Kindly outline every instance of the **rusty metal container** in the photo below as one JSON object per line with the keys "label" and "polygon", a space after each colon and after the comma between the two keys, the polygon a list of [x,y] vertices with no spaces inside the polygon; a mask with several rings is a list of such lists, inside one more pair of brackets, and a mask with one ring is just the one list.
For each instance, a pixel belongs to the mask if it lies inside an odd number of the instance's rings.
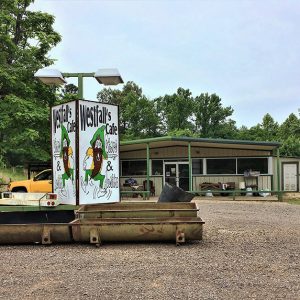
{"label": "rusty metal container", "polygon": [[71,242],[73,241],[69,224],[0,224],[0,244],[17,244],[38,243],[42,244],[63,243]]}
{"label": "rusty metal container", "polygon": [[204,223],[199,217],[173,217],[169,218],[165,217],[166,218],[118,218],[78,219],[71,222],[74,241],[88,243],[99,245],[103,242],[140,241],[174,241],[178,244],[186,242],[188,240],[202,240],[202,226]]}
{"label": "rusty metal container", "polygon": [[195,203],[184,203],[180,202],[174,203],[166,203],[136,202],[134,203],[120,203],[82,206],[75,214],[77,218],[75,221],[71,222],[72,226],[72,232],[74,240],[80,242],[90,242],[98,245],[102,242],[125,241],[175,241],[179,244],[189,240],[202,240],[202,227],[204,223],[201,218],[197,217],[198,209]]}
{"label": "rusty metal container", "polygon": [[[89,242],[93,244],[99,245],[103,242],[160,241],[176,241],[177,244],[183,243],[188,240],[202,240],[202,228],[204,223],[200,217],[197,217],[198,209],[195,203],[142,203],[122,203],[108,204],[86,205],[79,208],[76,212],[76,219],[69,214],[65,215],[63,211],[16,212],[2,213],[3,220],[0,223],[0,244],[13,244],[36,243],[47,244],[56,243],[79,242]],[[28,217],[32,217],[31,222],[21,223],[21,220],[28,221]]]}
{"label": "rusty metal container", "polygon": [[197,213],[199,210],[196,205],[196,203],[185,203],[181,202],[175,203],[158,203],[144,202],[126,203],[120,203],[106,204],[86,205],[82,206],[75,213],[76,217],[82,219],[93,218],[91,219],[100,218],[137,218],[178,217],[197,217]]}

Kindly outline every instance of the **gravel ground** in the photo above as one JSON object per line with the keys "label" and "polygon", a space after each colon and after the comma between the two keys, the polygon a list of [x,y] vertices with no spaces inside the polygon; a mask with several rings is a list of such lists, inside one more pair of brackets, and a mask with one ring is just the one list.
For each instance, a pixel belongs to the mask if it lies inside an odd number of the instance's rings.
{"label": "gravel ground", "polygon": [[1,267],[0,278],[0,299],[290,299],[300,299],[300,206],[283,203],[245,202],[203,200],[198,202],[201,210],[200,215],[206,223],[204,227],[204,241],[193,242],[177,247],[173,244],[163,243],[105,244],[99,248],[89,245],[74,244],[70,245],[34,246],[0,246]]}

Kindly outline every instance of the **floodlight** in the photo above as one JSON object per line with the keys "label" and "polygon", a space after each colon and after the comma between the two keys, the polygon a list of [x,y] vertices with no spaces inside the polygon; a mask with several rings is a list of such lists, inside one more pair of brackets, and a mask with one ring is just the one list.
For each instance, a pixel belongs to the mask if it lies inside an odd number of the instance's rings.
{"label": "floodlight", "polygon": [[123,81],[123,80],[118,70],[119,69],[99,69],[95,72],[94,76],[96,79],[100,84],[109,85],[116,85],[124,82]]}
{"label": "floodlight", "polygon": [[52,69],[45,68],[38,70],[34,75],[34,77],[38,78],[40,81],[48,85],[61,85],[66,83],[66,82],[62,74],[59,70],[55,69]]}

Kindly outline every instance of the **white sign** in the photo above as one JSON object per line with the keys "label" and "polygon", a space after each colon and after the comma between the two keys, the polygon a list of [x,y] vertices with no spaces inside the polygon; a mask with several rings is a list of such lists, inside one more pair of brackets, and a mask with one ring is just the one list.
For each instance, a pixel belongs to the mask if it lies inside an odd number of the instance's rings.
{"label": "white sign", "polygon": [[57,194],[60,201],[64,204],[76,204],[76,143],[75,145],[76,137],[76,102],[70,102],[64,104],[52,107],[51,111],[52,127],[52,158],[53,180],[53,192]]}
{"label": "white sign", "polygon": [[119,137],[118,114],[118,106],[111,105],[95,102],[79,100],[78,105],[79,126],[78,130],[79,134],[78,138],[79,146],[78,175],[79,173],[79,204],[105,203],[120,202],[119,177]]}

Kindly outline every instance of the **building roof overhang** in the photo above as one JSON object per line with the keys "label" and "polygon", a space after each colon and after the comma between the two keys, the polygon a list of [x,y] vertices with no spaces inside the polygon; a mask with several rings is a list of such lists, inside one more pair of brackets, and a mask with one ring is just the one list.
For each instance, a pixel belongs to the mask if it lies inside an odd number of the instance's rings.
{"label": "building roof overhang", "polygon": [[239,140],[215,139],[203,138],[179,137],[165,136],[166,137],[161,137],[145,139],[141,139],[128,141],[120,141],[120,152],[124,152],[136,150],[142,150],[146,149],[148,143],[150,149],[161,148],[165,147],[178,146],[186,146],[190,143],[191,147],[215,148],[240,149],[262,150],[267,151],[271,151],[279,147],[281,144],[277,142],[263,142],[259,141]]}

